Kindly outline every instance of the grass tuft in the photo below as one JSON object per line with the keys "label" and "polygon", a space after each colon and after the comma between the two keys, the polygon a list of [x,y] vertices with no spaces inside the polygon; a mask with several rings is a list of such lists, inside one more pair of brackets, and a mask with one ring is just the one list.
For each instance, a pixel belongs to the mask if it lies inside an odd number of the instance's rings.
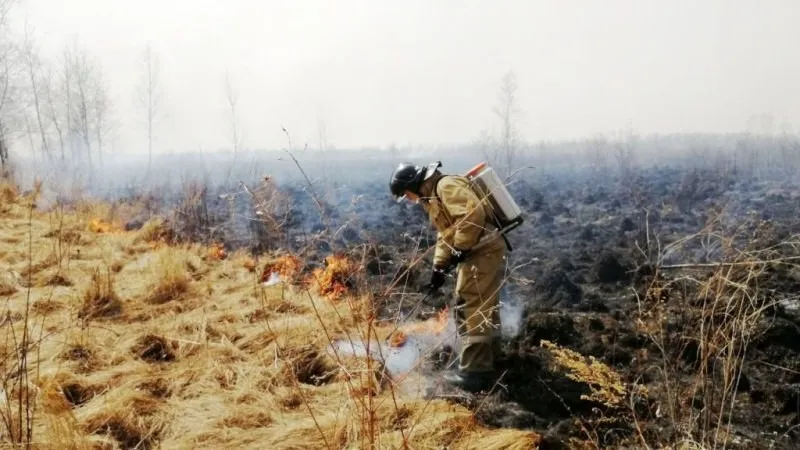
{"label": "grass tuft", "polygon": [[83,302],[77,316],[84,319],[105,318],[117,317],[122,314],[123,305],[114,288],[114,280],[110,269],[105,274],[101,274],[100,270],[96,269],[92,275],[89,287],[85,292],[83,296]]}

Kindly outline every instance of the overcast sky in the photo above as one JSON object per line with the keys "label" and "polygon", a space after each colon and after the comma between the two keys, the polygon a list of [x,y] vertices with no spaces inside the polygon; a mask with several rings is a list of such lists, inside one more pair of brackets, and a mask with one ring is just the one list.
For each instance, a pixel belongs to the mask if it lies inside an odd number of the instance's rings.
{"label": "overcast sky", "polygon": [[492,109],[503,73],[513,69],[518,77],[522,135],[531,140],[577,138],[630,126],[640,133],[698,131],[719,132],[744,130],[754,114],[772,114],[777,124],[785,122],[800,130],[800,0],[628,0],[404,1],[350,0],[25,0],[16,17],[21,21],[25,14],[36,29],[39,44],[52,52],[74,33],[105,69],[123,126],[118,150],[143,149],[144,136],[137,126],[133,90],[140,72],[139,57],[148,40],[161,59],[168,120],[161,127],[157,144],[161,150],[208,149],[229,145],[231,139],[224,93],[224,71],[229,70],[240,94],[240,118],[247,147],[276,147],[286,143],[280,127],[288,127],[296,144],[318,145],[319,124],[324,122],[328,141],[338,147],[367,145],[452,143],[473,139],[484,129],[490,131],[497,125]]}

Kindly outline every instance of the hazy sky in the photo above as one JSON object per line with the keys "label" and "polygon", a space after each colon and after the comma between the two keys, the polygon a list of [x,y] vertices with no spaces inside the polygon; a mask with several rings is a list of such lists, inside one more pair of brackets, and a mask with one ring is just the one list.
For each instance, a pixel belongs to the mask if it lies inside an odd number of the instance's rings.
{"label": "hazy sky", "polygon": [[168,121],[161,127],[158,144],[163,149],[207,149],[230,145],[229,119],[224,94],[224,72],[229,69],[240,94],[240,117],[246,146],[275,147],[286,143],[280,126],[288,127],[296,144],[318,145],[318,124],[324,122],[329,142],[338,147],[413,143],[428,144],[466,141],[498,125],[492,111],[500,79],[508,69],[517,73],[521,109],[520,131],[530,140],[580,137],[630,126],[639,132],[742,131],[752,115],[768,113],[800,130],[800,0],[753,0],[505,1],[253,0],[26,0],[16,17],[27,16],[36,29],[40,45],[56,50],[74,33],[102,65],[111,84],[122,124],[118,150],[142,149],[143,135],[136,122],[133,89],[140,73],[139,56],[148,39],[161,57]]}

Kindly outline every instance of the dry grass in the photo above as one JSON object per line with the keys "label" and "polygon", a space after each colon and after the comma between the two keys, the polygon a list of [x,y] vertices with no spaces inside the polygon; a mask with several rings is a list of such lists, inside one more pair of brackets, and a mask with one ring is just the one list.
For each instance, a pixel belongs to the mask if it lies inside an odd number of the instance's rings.
{"label": "dry grass", "polygon": [[83,295],[83,303],[78,313],[79,318],[112,317],[119,315],[122,311],[122,303],[114,289],[113,277],[110,270],[103,274],[98,270],[92,273],[91,280],[88,288]]}
{"label": "dry grass", "polygon": [[[24,199],[15,198],[2,218],[3,237],[18,244],[0,243],[4,259],[0,288],[8,300],[2,335],[0,375],[10,381],[4,394],[2,444],[10,444],[8,430],[18,430],[20,417],[30,428],[34,448],[271,448],[446,448],[535,449],[539,435],[515,430],[490,430],[477,425],[466,408],[440,400],[428,401],[415,394],[401,394],[377,363],[359,358],[337,358],[328,350],[331,339],[362,333],[371,307],[371,297],[349,294],[347,275],[356,268],[341,260],[331,259],[331,268],[318,274],[332,285],[321,290],[262,284],[263,269],[245,254],[223,255],[206,247],[169,245],[163,223],[153,221],[135,233],[122,231],[114,211],[93,204],[72,212],[34,212],[29,224]],[[28,405],[19,409],[20,392],[27,393]],[[370,330],[373,335],[388,337],[390,329]],[[52,282],[20,285],[27,278]],[[20,337],[27,328],[28,343],[20,348]],[[20,363],[27,368],[25,377],[17,377]],[[52,281],[55,273],[70,283]],[[26,442],[25,436],[14,435],[17,442]]]}
{"label": "dry grass", "polygon": [[546,340],[542,340],[541,346],[549,349],[557,364],[562,368],[567,370],[567,377],[574,380],[588,385],[591,390],[591,394],[582,396],[583,399],[600,404],[610,408],[619,408],[627,406],[627,402],[631,395],[646,396],[646,390],[643,386],[634,384],[630,386],[623,382],[620,374],[592,356],[586,357],[572,350],[565,348]]}
{"label": "dry grass", "polygon": [[10,211],[16,200],[18,196],[17,188],[12,184],[0,178],[0,213],[5,213]]}
{"label": "dry grass", "polygon": [[151,282],[146,301],[150,303],[165,303],[169,301],[174,300],[189,290],[191,278],[189,272],[190,266],[186,255],[175,249],[166,246],[158,251],[156,260],[152,270]]}
{"label": "dry grass", "polygon": [[12,273],[0,273],[0,296],[9,296],[17,292],[17,282],[14,277]]}
{"label": "dry grass", "polygon": [[143,224],[143,225],[135,235],[134,240],[135,243],[145,242],[149,243],[169,241],[172,238],[171,233],[163,220],[159,219],[151,219]]}
{"label": "dry grass", "polygon": [[[751,216],[733,226],[725,226],[723,214],[713,214],[701,232],[678,241],[653,254],[653,276],[638,299],[639,307],[637,326],[659,349],[663,363],[659,370],[659,379],[664,412],[675,428],[692,437],[692,445],[714,447],[728,445],[733,437],[731,424],[734,416],[742,408],[739,385],[752,343],[769,327],[769,313],[781,298],[768,288],[770,275],[792,268],[796,269],[800,260],[800,235],[778,238],[778,234],[769,224]],[[718,263],[663,265],[663,256],[699,242],[704,250],[716,252]],[[694,407],[701,402],[702,408]]]}

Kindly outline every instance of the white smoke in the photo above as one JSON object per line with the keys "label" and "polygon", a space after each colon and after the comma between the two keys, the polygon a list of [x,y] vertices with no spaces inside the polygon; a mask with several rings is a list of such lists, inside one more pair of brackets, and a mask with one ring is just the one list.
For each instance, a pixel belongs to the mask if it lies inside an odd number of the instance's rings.
{"label": "white smoke", "polygon": [[[431,369],[432,356],[446,347],[450,347],[456,353],[458,345],[455,322],[451,313],[445,327],[439,331],[414,331],[405,335],[406,341],[400,346],[392,346],[385,342],[371,341],[368,346],[363,340],[356,338],[338,340],[327,349],[332,356],[347,357],[368,357],[380,362],[391,377],[410,390],[406,393],[412,394],[424,391],[430,387],[430,381],[422,369]],[[410,386],[408,380],[415,380]]]}
{"label": "white smoke", "polygon": [[262,284],[265,286],[270,286],[282,283],[283,281],[280,276],[278,272],[272,272],[270,275],[269,279]]}
{"label": "white smoke", "polygon": [[524,304],[520,301],[518,297],[509,294],[506,285],[501,289],[500,296],[500,307],[499,311],[501,326],[502,337],[505,339],[512,339],[516,337],[520,331],[524,309]]}

